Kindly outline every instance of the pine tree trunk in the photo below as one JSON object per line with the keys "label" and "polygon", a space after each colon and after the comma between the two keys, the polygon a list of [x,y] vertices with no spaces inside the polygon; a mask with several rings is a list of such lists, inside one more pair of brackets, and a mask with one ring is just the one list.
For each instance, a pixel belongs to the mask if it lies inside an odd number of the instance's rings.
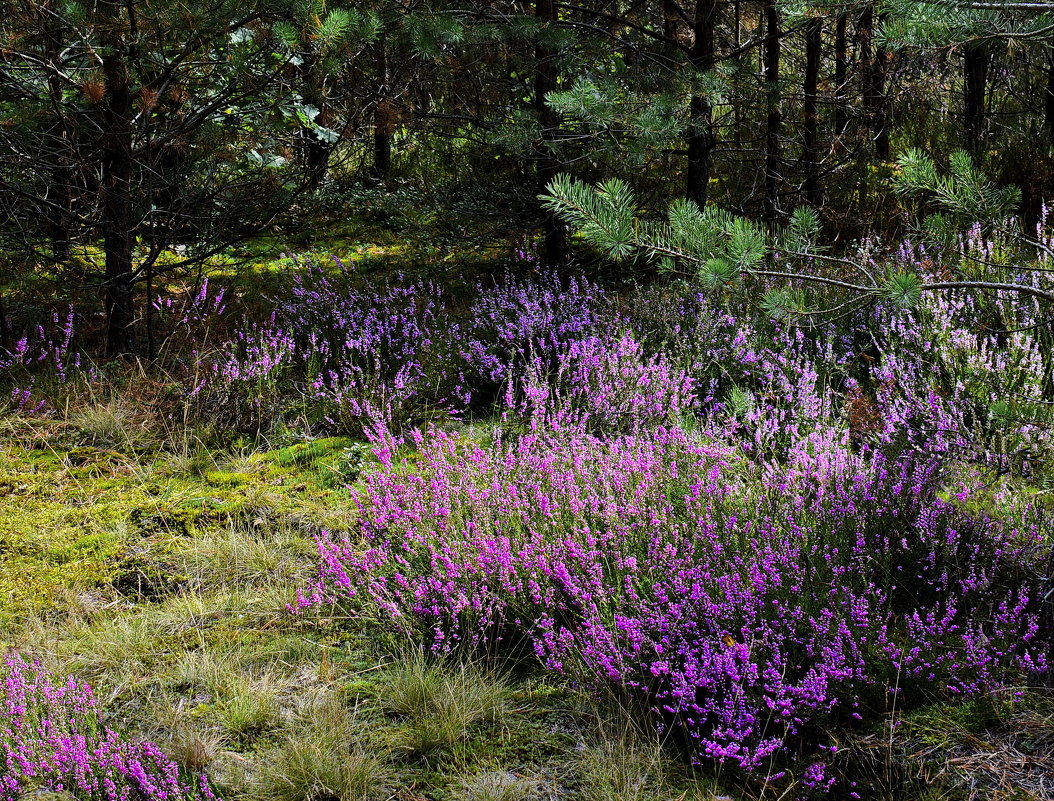
{"label": "pine tree trunk", "polygon": [[972,42],[965,45],[963,49],[964,93],[964,125],[966,142],[968,150],[975,155],[982,153],[983,147],[985,120],[985,101],[990,60],[990,51],[984,42]]}
{"label": "pine tree trunk", "polygon": [[384,46],[382,42],[377,49],[377,63],[380,80],[379,98],[374,107],[374,127],[373,148],[374,154],[373,165],[376,176],[382,179],[386,179],[391,175],[392,159],[392,141],[393,125],[391,104],[387,97],[389,80],[388,64]]}
{"label": "pine tree trunk", "polygon": [[663,35],[667,42],[671,43],[677,40],[680,27],[680,18],[676,6],[676,0],[662,0],[663,26]]}
{"label": "pine tree trunk", "polygon": [[803,147],[804,195],[807,203],[817,208],[822,205],[822,195],[819,184],[818,93],[822,35],[822,19],[818,17],[809,21],[805,30],[806,61],[803,79]]}
{"label": "pine tree trunk", "polygon": [[51,169],[51,193],[54,199],[49,210],[48,226],[53,258],[58,262],[67,261],[70,255],[73,223],[72,206],[74,172],[72,165],[69,133],[64,112],[61,57],[62,41],[57,19],[48,14],[44,29],[46,60],[52,65],[48,82],[48,93],[55,121],[49,128],[47,146],[51,149],[53,162]]}
{"label": "pine tree trunk", "polygon": [[[686,196],[702,207],[707,202],[712,154],[717,140],[713,129],[712,108],[708,97],[697,95],[690,98],[689,109],[690,119],[686,135],[687,157]],[[706,72],[712,70],[716,62],[715,30],[717,19],[717,0],[697,0],[693,28],[694,39],[689,55],[690,64],[696,72]]]}
{"label": "pine tree trunk", "polygon": [[[559,126],[559,120],[553,109],[546,104],[545,96],[557,88],[556,55],[541,38],[536,46],[536,67],[534,79],[534,109],[541,133],[536,154],[536,179],[539,194],[543,194],[552,180],[557,176],[560,166],[554,151],[554,142]],[[556,267],[567,260],[567,239],[565,227],[556,215],[548,211],[542,211],[543,241],[540,255],[545,264]],[[548,28],[557,22],[557,9],[554,0],[536,0],[535,17]]]}
{"label": "pine tree trunk", "polygon": [[1044,118],[1049,144],[1054,147],[1054,52],[1049,57],[1047,69],[1047,79],[1045,100],[1044,107]]}
{"label": "pine tree trunk", "polygon": [[877,158],[887,162],[890,153],[885,91],[885,82],[888,54],[884,48],[874,46],[875,13],[869,6],[862,14],[858,22],[857,31],[860,43],[861,65],[863,76],[863,84],[864,104]]}
{"label": "pine tree trunk", "polygon": [[847,103],[848,49],[847,28],[848,16],[847,12],[842,12],[837,15],[834,46],[835,54],[834,93],[834,135],[839,138],[845,133],[848,124]]}
{"label": "pine tree trunk", "polygon": [[782,123],[779,92],[780,46],[780,24],[779,11],[776,0],[764,0],[765,20],[764,71],[766,102],[765,181],[764,214],[766,220],[773,221],[778,217],[778,193],[780,180],[779,153],[779,140]]}
{"label": "pine tree trunk", "polygon": [[10,349],[11,344],[10,339],[10,331],[11,325],[7,315],[2,293],[0,295],[0,347],[6,350]]}
{"label": "pine tree trunk", "polygon": [[[742,19],[741,4],[740,0],[734,0],[733,24],[734,34],[733,43],[735,52],[739,53],[742,43]],[[733,104],[733,116],[734,140],[737,147],[743,142],[743,113],[742,104],[737,102]]]}
{"label": "pine tree trunk", "polygon": [[105,262],[106,351],[111,355],[128,355],[137,353],[134,305],[134,277],[132,255],[132,205],[131,196],[133,173],[132,134],[132,104],[126,55],[125,26],[122,20],[122,7],[119,3],[99,1],[99,13],[104,26],[102,69],[105,91],[102,119],[102,164],[101,199]]}
{"label": "pine tree trunk", "polygon": [[[314,121],[317,125],[328,126],[332,115],[323,93],[319,73],[318,54],[312,51],[301,53],[301,64],[298,68],[304,103],[319,109]],[[317,136],[314,127],[303,126],[300,133],[303,149],[303,166],[308,175],[308,187],[315,188],[325,179],[329,166],[331,147]]]}

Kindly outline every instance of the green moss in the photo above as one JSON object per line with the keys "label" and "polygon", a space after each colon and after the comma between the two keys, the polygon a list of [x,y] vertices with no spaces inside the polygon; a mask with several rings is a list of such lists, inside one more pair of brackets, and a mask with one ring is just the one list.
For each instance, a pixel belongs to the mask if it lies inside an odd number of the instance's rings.
{"label": "green moss", "polygon": [[314,464],[321,460],[327,460],[339,457],[345,449],[357,447],[361,443],[346,437],[328,437],[292,445],[277,449],[265,455],[266,459],[281,467],[290,467]]}
{"label": "green moss", "polygon": [[248,474],[243,473],[214,470],[212,471],[206,471],[203,476],[204,480],[211,485],[221,487],[241,487],[251,482],[253,477]]}

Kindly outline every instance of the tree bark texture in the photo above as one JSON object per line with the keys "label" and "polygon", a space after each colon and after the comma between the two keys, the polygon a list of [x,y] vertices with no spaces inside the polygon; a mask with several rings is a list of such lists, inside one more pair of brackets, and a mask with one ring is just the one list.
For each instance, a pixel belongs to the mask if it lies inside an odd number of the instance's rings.
{"label": "tree bark texture", "polygon": [[[557,176],[560,166],[554,150],[554,142],[559,126],[559,119],[555,112],[545,101],[546,96],[557,88],[556,55],[544,41],[545,29],[535,48],[536,64],[534,79],[533,105],[540,131],[536,157],[536,178],[539,194],[543,193],[552,180]],[[567,256],[567,237],[565,227],[556,215],[548,211],[542,211],[543,241],[540,255],[545,264],[555,266],[563,263]],[[536,17],[547,29],[558,21],[556,2],[552,0],[536,0],[535,11]]]}
{"label": "tree bark texture", "polygon": [[[702,95],[695,95],[689,99],[689,123],[686,136],[687,156],[686,196],[702,207],[707,202],[712,155],[716,143],[710,99]],[[696,0],[693,29],[694,39],[689,54],[689,60],[692,67],[698,74],[713,70],[716,60],[715,30],[718,14],[718,0]]]}
{"label": "tree bark texture", "polygon": [[834,136],[839,137],[845,133],[848,125],[847,102],[848,54],[848,42],[847,31],[848,15],[845,11],[837,14],[834,45],[835,57],[834,88]]}
{"label": "tree bark texture", "polygon": [[963,51],[964,103],[964,128],[967,147],[975,156],[983,151],[985,127],[985,104],[990,63],[990,51],[985,42],[978,41],[965,44]]}
{"label": "tree bark texture", "polygon": [[779,92],[780,62],[780,17],[776,0],[764,0],[765,20],[764,69],[764,78],[766,101],[765,178],[764,218],[770,222],[775,220],[779,213],[778,197],[780,180],[780,138],[782,123]]}
{"label": "tree bark texture", "polygon": [[104,23],[102,70],[105,87],[101,138],[102,164],[101,201],[105,259],[105,300],[107,353],[112,356],[134,354],[138,351],[135,332],[134,277],[132,254],[132,209],[131,194],[133,175],[132,129],[132,101],[127,60],[126,26],[121,3],[99,1],[99,12]]}
{"label": "tree bark texture", "polygon": [[876,18],[873,8],[869,7],[861,14],[857,26],[863,82],[863,99],[869,128],[874,145],[876,158],[887,162],[890,154],[885,84],[888,54],[884,48],[875,46],[874,37]]}
{"label": "tree bark texture", "polygon": [[823,24],[821,18],[817,17],[809,21],[805,29],[806,62],[803,77],[803,145],[802,154],[804,178],[803,194],[807,203],[816,208],[822,206],[822,195],[819,182],[819,137],[818,92]]}

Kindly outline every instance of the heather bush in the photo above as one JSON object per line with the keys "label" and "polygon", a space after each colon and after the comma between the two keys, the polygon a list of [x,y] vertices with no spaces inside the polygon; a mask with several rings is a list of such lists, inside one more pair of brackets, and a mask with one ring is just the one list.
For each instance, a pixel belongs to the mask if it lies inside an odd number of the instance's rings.
{"label": "heather bush", "polygon": [[336,270],[327,270],[310,262],[295,274],[289,299],[279,305],[281,319],[297,335],[300,357],[309,367],[308,395],[326,421],[342,430],[359,433],[378,421],[397,428],[415,418],[450,409],[453,404],[451,366],[444,338],[446,321],[441,290],[434,283],[397,281],[381,289],[356,289],[353,272],[336,259]]}
{"label": "heather bush", "polygon": [[[692,437],[678,428],[659,428],[642,435],[557,437],[541,432],[498,441],[491,447],[464,443],[448,433],[420,436],[416,470],[393,459],[367,479],[359,499],[364,550],[357,541],[320,538],[324,575],[301,605],[350,596],[365,600],[391,621],[427,629],[438,650],[468,641],[525,640],[547,668],[593,684],[611,683],[649,702],[660,725],[683,733],[699,760],[727,761],[749,771],[771,772],[803,748],[821,765],[824,728],[885,710],[893,698],[899,709],[942,694],[967,695],[991,689],[1019,671],[1046,669],[1039,614],[1042,580],[1031,559],[1040,539],[1038,519],[1028,531],[971,515],[943,497],[939,464],[854,454],[846,444],[806,437],[786,463],[748,464],[730,447]],[[812,784],[824,784],[822,767],[814,767]]]}
{"label": "heather bush", "polygon": [[547,369],[555,369],[558,355],[575,342],[610,331],[620,321],[612,309],[612,297],[600,287],[584,278],[571,278],[564,283],[556,273],[550,273],[535,279],[520,279],[509,275],[493,286],[478,285],[476,300],[468,311],[467,320],[457,332],[462,364],[460,375],[463,398],[477,409],[484,409],[497,400],[510,381],[520,377],[530,361]]}
{"label": "heather bush", "polygon": [[73,308],[69,306],[65,316],[53,311],[49,328],[39,324],[16,341],[11,349],[0,348],[0,374],[5,374],[5,388],[9,394],[10,408],[20,412],[35,413],[49,409],[49,399],[56,389],[76,378],[92,381],[96,376],[95,370],[73,346],[76,316]]}
{"label": "heather bush", "polygon": [[556,354],[556,367],[550,371],[542,357],[534,356],[526,362],[521,380],[508,382],[506,405],[528,421],[534,430],[588,431],[594,433],[634,432],[676,422],[693,412],[694,396],[691,379],[677,368],[662,354],[649,355],[631,335],[627,333],[617,338],[593,336],[572,342]]}
{"label": "heather bush", "polygon": [[874,370],[880,402],[886,411],[883,435],[888,440],[909,432],[916,444],[924,442],[1004,471],[1015,468],[1031,473],[1049,468],[1054,457],[1054,418],[1050,410],[1054,380],[1054,343],[1037,301],[1011,295],[982,299],[956,291],[929,296],[912,312],[889,316],[884,325],[882,363]]}
{"label": "heather bush", "polygon": [[455,377],[442,326],[449,324],[442,313],[441,291],[433,284],[397,281],[380,290],[357,288],[354,272],[335,258],[332,269],[310,260],[294,260],[290,289],[276,304],[276,310],[265,324],[247,323],[205,359],[206,366],[193,391],[201,411],[226,420],[235,427],[262,430],[296,411],[336,431],[359,434],[379,424],[397,430],[413,420],[449,413],[459,405],[453,396]]}
{"label": "heather bush", "polygon": [[203,353],[193,375],[193,386],[189,388],[188,401],[194,415],[236,430],[261,432],[268,429],[286,414],[296,401],[296,377],[302,370],[294,339],[287,331],[278,325],[273,317],[265,324],[252,323],[235,331],[234,336],[209,353]]}
{"label": "heather bush", "polygon": [[0,799],[14,801],[38,791],[64,792],[84,801],[172,801],[176,799],[214,799],[214,795],[203,777],[196,785],[182,780],[175,765],[152,743],[126,740],[103,724],[90,688],[71,679],[59,683],[38,664],[28,663],[14,654],[7,656],[0,671],[5,692],[0,699],[0,762],[5,768],[0,780]]}

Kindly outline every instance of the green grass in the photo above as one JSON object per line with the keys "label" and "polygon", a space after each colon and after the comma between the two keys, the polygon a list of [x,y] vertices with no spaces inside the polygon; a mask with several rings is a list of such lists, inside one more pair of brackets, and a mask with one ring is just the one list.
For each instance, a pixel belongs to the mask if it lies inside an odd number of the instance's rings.
{"label": "green grass", "polygon": [[[188,771],[207,770],[224,798],[248,801],[422,801],[516,801],[566,798],[575,801],[695,801],[767,799],[765,787],[743,785],[729,772],[694,772],[675,737],[660,743],[637,711],[519,663],[503,671],[477,657],[433,657],[393,635],[365,609],[319,610],[292,616],[285,606],[316,571],[314,533],[324,528],[354,535],[354,507],[346,484],[370,466],[369,448],[348,438],[280,442],[271,448],[166,447],[164,441],[109,406],[72,415],[67,422],[6,423],[0,434],[0,640],[92,683],[111,723],[157,742]],[[907,719],[890,741],[888,726],[857,749],[874,762],[873,798],[899,797],[882,772],[898,759],[904,776],[929,775],[932,798],[954,798],[962,776],[928,762],[936,753],[963,753],[970,742],[1016,731],[1015,750],[1036,755],[1054,740],[1054,710],[1039,703],[1026,721],[1021,704],[999,701],[925,709]]]}
{"label": "green grass", "polygon": [[354,531],[354,514],[346,483],[370,464],[369,448],[345,437],[283,444],[270,450],[224,452],[202,446],[168,449],[109,405],[80,411],[65,422],[39,421],[0,436],[0,629],[4,642],[93,683],[110,722],[157,742],[188,770],[207,770],[225,797],[259,801],[367,801],[372,798],[495,799],[574,796],[585,720],[577,714],[579,693],[527,673],[513,678],[479,662],[436,661],[396,640],[366,616],[349,620],[319,612],[294,617],[285,610],[296,589],[311,579],[317,566],[313,533],[321,529]]}

